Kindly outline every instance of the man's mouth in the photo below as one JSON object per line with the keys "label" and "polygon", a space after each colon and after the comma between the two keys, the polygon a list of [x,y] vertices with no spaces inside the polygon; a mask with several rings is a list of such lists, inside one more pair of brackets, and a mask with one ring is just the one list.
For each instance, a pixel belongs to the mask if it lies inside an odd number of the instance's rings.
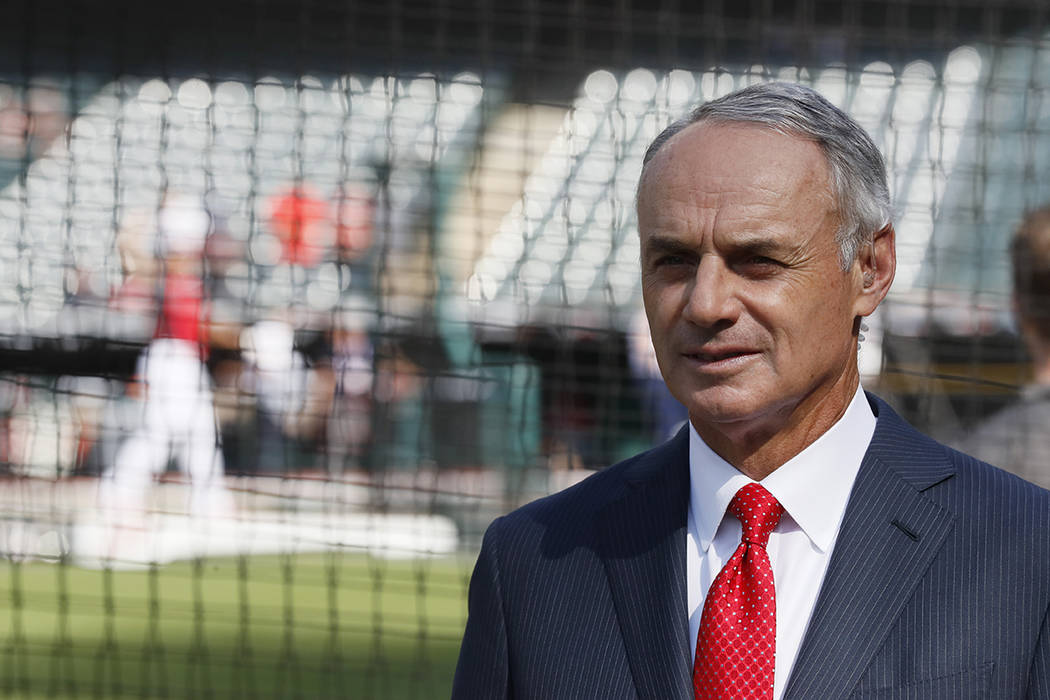
{"label": "man's mouth", "polygon": [[755,354],[753,350],[733,349],[725,349],[727,350],[705,351],[700,351],[685,353],[685,356],[696,361],[708,364],[722,362],[732,360],[738,358],[750,356]]}

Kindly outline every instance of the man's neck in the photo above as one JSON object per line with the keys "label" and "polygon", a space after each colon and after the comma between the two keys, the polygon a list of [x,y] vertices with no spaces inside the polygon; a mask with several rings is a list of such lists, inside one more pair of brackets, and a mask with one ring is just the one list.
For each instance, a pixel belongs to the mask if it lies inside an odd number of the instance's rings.
{"label": "man's neck", "polygon": [[[698,429],[697,431],[708,445],[720,456],[742,473],[756,481],[761,481],[781,466],[800,453],[822,435],[834,422],[833,420],[828,426],[818,429],[814,426],[810,429],[789,434],[779,433],[768,435],[757,433],[741,436],[741,442],[732,439],[733,446],[729,446],[723,436],[713,436]],[[744,450],[738,447],[742,444],[748,445]]]}
{"label": "man's neck", "polygon": [[693,425],[699,435],[714,452],[751,479],[760,481],[798,454],[824,434],[843,416],[854,396],[859,385],[859,378],[855,377],[830,391],[827,395],[802,402],[781,419],[753,421],[747,423],[714,425],[692,420]]}

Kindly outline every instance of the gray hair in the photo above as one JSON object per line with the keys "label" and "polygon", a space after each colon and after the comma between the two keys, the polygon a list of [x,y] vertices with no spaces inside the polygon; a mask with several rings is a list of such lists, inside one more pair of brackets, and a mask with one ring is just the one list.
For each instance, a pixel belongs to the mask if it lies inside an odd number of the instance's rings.
{"label": "gray hair", "polygon": [[700,122],[723,123],[753,123],[781,133],[814,141],[820,146],[827,160],[840,225],[836,234],[842,266],[845,270],[855,259],[860,249],[876,233],[891,223],[892,213],[883,158],[871,138],[858,123],[811,88],[791,83],[773,82],[753,85],[701,105],[663,130],[649,146],[643,160],[643,169],[668,140],[690,125]]}

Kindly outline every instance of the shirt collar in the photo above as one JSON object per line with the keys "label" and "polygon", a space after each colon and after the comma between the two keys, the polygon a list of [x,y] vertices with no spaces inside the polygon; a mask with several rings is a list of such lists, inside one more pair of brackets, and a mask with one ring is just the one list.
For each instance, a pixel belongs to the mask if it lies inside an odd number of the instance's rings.
{"label": "shirt collar", "polygon": [[[876,420],[860,386],[843,415],[832,427],[801,452],[760,482],[781,504],[787,513],[820,551],[827,553],[833,543],[860,465],[875,428]],[[706,553],[735,493],[743,486],[753,481],[719,456],[708,446],[690,423],[690,507],[701,550]]]}

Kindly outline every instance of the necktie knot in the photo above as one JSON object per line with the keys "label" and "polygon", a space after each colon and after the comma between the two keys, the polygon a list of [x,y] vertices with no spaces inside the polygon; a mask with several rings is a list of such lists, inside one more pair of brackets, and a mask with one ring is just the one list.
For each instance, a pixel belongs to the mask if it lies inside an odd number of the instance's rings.
{"label": "necktie knot", "polygon": [[742,541],[763,546],[767,544],[769,536],[778,523],[784,510],[780,503],[763,487],[757,483],[749,483],[740,489],[729,504],[729,510],[742,524]]}

